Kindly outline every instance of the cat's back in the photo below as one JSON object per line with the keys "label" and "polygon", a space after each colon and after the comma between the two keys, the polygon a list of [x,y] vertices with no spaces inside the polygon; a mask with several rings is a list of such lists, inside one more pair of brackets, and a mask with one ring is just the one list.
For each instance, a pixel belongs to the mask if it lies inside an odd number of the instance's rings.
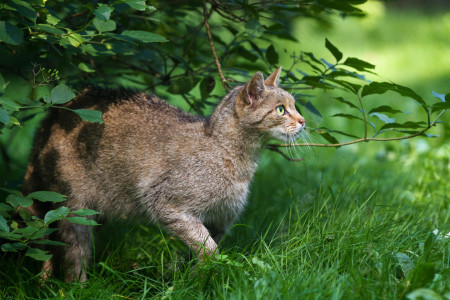
{"label": "cat's back", "polygon": [[[103,120],[106,126],[119,122],[123,124],[132,123],[140,123],[152,121],[160,122],[162,120],[170,121],[174,123],[194,123],[201,122],[202,119],[187,113],[169,104],[165,101],[153,95],[131,90],[123,89],[119,89],[113,90],[97,88],[86,88],[73,100],[68,103],[66,107],[72,109],[93,109],[101,111],[103,115]],[[82,119],[66,110],[56,110],[52,111],[47,120],[47,125],[56,123],[67,130],[70,131],[74,126],[85,123]]]}
{"label": "cat's back", "polygon": [[53,108],[36,133],[29,166],[27,171],[24,192],[30,192],[41,189],[50,189],[65,193],[64,184],[61,179],[72,182],[84,174],[89,177],[94,171],[99,174],[103,173],[112,175],[118,173],[114,164],[129,165],[131,171],[134,164],[139,164],[147,155],[152,148],[153,158],[158,159],[157,152],[164,153],[169,142],[174,139],[178,139],[184,135],[195,138],[195,133],[203,130],[203,120],[192,115],[186,113],[155,96],[143,93],[123,89],[119,90],[108,90],[96,88],[86,88],[76,98],[64,106],[72,110],[83,109],[91,109],[101,111],[103,123],[86,122],[71,110]]}

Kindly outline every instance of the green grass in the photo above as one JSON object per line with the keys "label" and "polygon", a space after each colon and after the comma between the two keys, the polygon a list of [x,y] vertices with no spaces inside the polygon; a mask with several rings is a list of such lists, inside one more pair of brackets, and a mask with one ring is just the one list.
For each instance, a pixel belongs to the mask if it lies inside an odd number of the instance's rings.
{"label": "green grass", "polygon": [[[43,285],[38,281],[39,264],[26,258],[10,254],[0,257],[0,299],[46,298],[61,299],[192,299],[221,298],[230,299],[402,299],[412,291],[422,288],[431,290],[445,299],[450,299],[450,237],[444,237],[450,230],[450,142],[447,132],[440,128],[441,139],[418,139],[393,143],[367,143],[335,149],[298,149],[305,162],[290,163],[273,153],[265,152],[255,178],[247,208],[220,245],[220,256],[201,265],[195,265],[195,259],[183,244],[157,227],[140,223],[132,224],[116,221],[103,225],[95,242],[95,260],[86,284],[68,284],[53,278]],[[388,79],[410,86],[425,96],[430,96],[432,90],[443,93],[448,91],[448,46],[443,50],[442,32],[448,33],[448,15],[397,14],[380,12],[378,19],[374,17],[360,23],[351,19],[329,29],[302,24],[301,47],[304,51],[323,48],[324,38],[328,36],[347,55],[363,58],[377,65],[377,72]],[[12,142],[10,151],[14,158],[25,155],[27,148],[22,141],[30,139],[32,129],[24,128]],[[402,36],[401,42],[389,32],[407,32],[406,24],[416,24],[420,31],[413,39]],[[24,167],[24,163],[12,169],[17,179]],[[325,112],[329,102],[316,104]],[[430,22],[436,17],[442,27]],[[352,126],[340,122],[338,126]]]}
{"label": "green grass", "polygon": [[[400,299],[415,288],[429,288],[441,295],[450,294],[450,238],[443,237],[450,231],[450,188],[449,179],[450,143],[426,151],[414,141],[390,145],[386,148],[369,144],[357,148],[336,150],[315,150],[309,154],[305,152],[306,163],[289,163],[269,153],[264,154],[261,168],[256,176],[248,207],[222,243],[220,256],[193,269],[195,262],[187,248],[171,236],[152,226],[120,224],[107,224],[101,231],[97,242],[95,266],[86,285],[69,284],[53,279],[41,287],[34,273],[39,269],[25,260],[17,267],[17,259],[4,257],[1,262],[0,297],[12,296],[17,298],[136,299],[155,297],[169,299],[192,298],[261,299],[292,299],[300,297],[306,299]],[[423,246],[436,228],[439,232],[430,246]],[[432,271],[424,271],[423,263]]]}

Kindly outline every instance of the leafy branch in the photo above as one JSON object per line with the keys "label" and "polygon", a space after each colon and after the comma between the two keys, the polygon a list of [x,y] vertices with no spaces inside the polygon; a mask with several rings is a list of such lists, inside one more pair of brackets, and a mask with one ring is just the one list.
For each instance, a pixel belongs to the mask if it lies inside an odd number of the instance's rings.
{"label": "leafy branch", "polygon": [[[268,150],[274,151],[279,153],[279,150],[276,148],[291,147],[305,147],[303,146],[312,147],[328,147],[335,148],[357,143],[363,142],[376,141],[394,141],[414,138],[423,134],[431,128],[436,125],[439,118],[446,110],[442,110],[436,118],[427,127],[420,131],[410,135],[400,137],[386,138],[368,138],[366,137],[346,142],[332,144],[310,143],[303,143],[281,144],[268,144],[267,147]],[[292,160],[293,159],[287,159]],[[284,157],[284,152],[283,155]]]}
{"label": "leafy branch", "polygon": [[[64,206],[48,211],[42,219],[32,215],[26,208],[31,206],[34,201],[60,203],[66,200],[65,196],[51,191],[42,191],[34,192],[26,196],[22,195],[19,191],[15,191],[6,189],[1,190],[10,194],[5,198],[5,203],[0,203],[0,238],[7,241],[2,243],[0,249],[4,252],[15,252],[24,251],[26,255],[36,260],[47,261],[53,256],[46,251],[38,248],[37,245],[44,245],[59,246],[64,244],[60,242],[48,239],[48,236],[58,229],[50,227],[52,223],[63,220],[78,224],[90,226],[99,225],[96,221],[86,218],[99,213],[90,209],[81,209],[73,211]],[[17,212],[17,217],[13,217]]]}
{"label": "leafy branch", "polygon": [[[348,112],[336,114],[332,116],[362,121],[364,125],[364,136],[360,139],[352,134],[336,130],[330,130],[326,128],[320,128],[315,131],[330,143],[306,143],[272,144],[267,145],[267,149],[278,153],[289,160],[293,161],[278,149],[285,147],[340,147],[361,142],[378,141],[382,142],[410,139],[424,134],[438,123],[439,119],[446,110],[450,108],[450,94],[444,95],[433,92],[434,96],[442,100],[429,106],[421,96],[409,88],[390,82],[380,82],[372,81],[368,84],[362,85],[358,81],[368,82],[364,76],[356,72],[361,71],[375,74],[371,71],[375,66],[359,59],[351,57],[342,62],[343,56],[342,52],[327,39],[325,45],[337,62],[333,64],[323,59],[316,59],[312,53],[301,53],[301,61],[311,68],[314,75],[305,74],[300,82],[313,88],[330,89],[339,88],[357,97],[357,104],[340,97],[333,98],[353,109],[357,109],[362,114],[362,118]],[[368,114],[364,104],[363,98],[374,94],[382,94],[389,91],[396,93],[406,98],[412,99],[426,111],[427,121],[410,121],[403,123],[396,123],[394,118],[390,118],[383,113],[401,113],[401,111],[394,109],[389,105],[384,105],[374,108]],[[405,136],[385,138],[378,138],[380,134],[393,131],[410,134]],[[334,132],[350,137],[355,139],[345,142],[340,142],[330,134]],[[296,99],[311,112],[320,116],[319,112],[310,102],[306,103]],[[368,121],[369,116],[381,120],[384,124],[378,131],[375,123]],[[369,124],[376,131],[372,137],[368,137]],[[431,122],[431,113],[440,112],[435,119]],[[408,131],[411,129],[422,129],[416,132]],[[292,73],[290,68],[287,73]]]}

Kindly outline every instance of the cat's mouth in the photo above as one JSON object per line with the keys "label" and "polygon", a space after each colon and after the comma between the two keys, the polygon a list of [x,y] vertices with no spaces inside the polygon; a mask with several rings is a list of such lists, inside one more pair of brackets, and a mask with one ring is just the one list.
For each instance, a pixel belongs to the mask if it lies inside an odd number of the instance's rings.
{"label": "cat's mouth", "polygon": [[298,138],[303,132],[305,128],[306,127],[301,125],[297,128],[296,128],[295,132],[292,135],[294,139]]}

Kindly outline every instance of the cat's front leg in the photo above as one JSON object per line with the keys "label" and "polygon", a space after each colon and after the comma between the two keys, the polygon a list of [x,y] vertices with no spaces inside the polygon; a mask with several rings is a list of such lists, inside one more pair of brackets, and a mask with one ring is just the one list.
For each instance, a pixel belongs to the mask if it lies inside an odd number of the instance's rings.
{"label": "cat's front leg", "polygon": [[159,218],[159,221],[162,225],[186,244],[195,252],[200,260],[201,260],[208,256],[212,255],[217,249],[217,244],[201,221],[195,216],[182,212],[173,212],[175,211],[167,212],[167,210],[163,217]]}
{"label": "cat's front leg", "polygon": [[218,228],[218,226],[208,225],[207,223],[206,227],[208,230],[212,238],[215,242],[218,245],[223,238],[227,230],[225,230],[229,227]]}

